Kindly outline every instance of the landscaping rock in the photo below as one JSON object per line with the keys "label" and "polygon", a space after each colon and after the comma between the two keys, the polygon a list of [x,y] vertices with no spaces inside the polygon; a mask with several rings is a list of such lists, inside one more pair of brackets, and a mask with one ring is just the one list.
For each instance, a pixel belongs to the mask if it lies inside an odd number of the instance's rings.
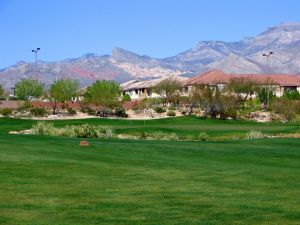
{"label": "landscaping rock", "polygon": [[82,141],[81,140],[79,145],[82,146],[89,146],[89,142],[85,140]]}

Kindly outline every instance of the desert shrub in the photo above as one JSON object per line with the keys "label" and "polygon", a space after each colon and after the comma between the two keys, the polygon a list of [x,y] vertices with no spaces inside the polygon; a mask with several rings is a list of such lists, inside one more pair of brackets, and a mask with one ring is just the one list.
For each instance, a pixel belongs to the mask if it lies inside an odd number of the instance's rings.
{"label": "desert shrub", "polygon": [[113,115],[113,114],[112,110],[107,108],[104,108],[98,111],[97,112],[97,116],[103,117],[107,117]]}
{"label": "desert shrub", "polygon": [[154,111],[157,113],[163,113],[167,111],[162,107],[158,106],[154,108]]}
{"label": "desert shrub", "polygon": [[131,101],[131,99],[130,95],[126,94],[125,93],[122,97],[122,101]]}
{"label": "desert shrub", "polygon": [[263,138],[264,136],[261,131],[251,130],[253,131],[251,131],[247,134],[246,135],[246,139],[256,139]]}
{"label": "desert shrub", "polygon": [[300,114],[300,102],[299,100],[295,100],[285,99],[284,98],[280,99],[276,98],[272,103],[270,107],[272,111],[273,111],[284,116],[285,120],[289,121],[293,120],[296,116]]}
{"label": "desert shrub", "polygon": [[126,118],[128,117],[128,115],[123,107],[119,107],[117,108],[116,108],[114,113],[117,117],[121,117]]}
{"label": "desert shrub", "polygon": [[176,109],[176,107],[172,105],[173,106],[168,107],[168,110],[172,111],[170,110],[175,111]]}
{"label": "desert shrub", "polygon": [[45,108],[35,107],[36,108],[31,108],[30,110],[30,114],[34,116],[41,117],[46,115],[47,113],[46,109]]}
{"label": "desert shrub", "polygon": [[1,110],[1,114],[4,116],[8,116],[12,115],[12,109],[8,108],[4,108]]}
{"label": "desert shrub", "polygon": [[167,116],[173,116],[171,117],[175,116],[176,116],[176,115],[175,111],[174,111],[171,110],[167,112]]}
{"label": "desert shrub", "polygon": [[26,101],[16,109],[18,110],[16,111],[25,111],[31,108],[32,106],[31,102],[27,101]]}
{"label": "desert shrub", "polygon": [[68,115],[72,115],[70,116],[75,115],[77,114],[77,113],[75,109],[71,108],[67,108],[67,111]]}
{"label": "desert shrub", "polygon": [[203,141],[207,141],[209,137],[209,135],[205,132],[201,132],[198,136],[198,140]]}
{"label": "desert shrub", "polygon": [[83,111],[83,112],[88,114],[91,115],[95,115],[96,113],[97,112],[93,109],[89,107],[84,110]]}
{"label": "desert shrub", "polygon": [[52,123],[46,122],[38,122],[37,124],[33,125],[32,129],[32,133],[34,134],[43,135],[49,135],[54,136],[58,135],[58,131],[57,130]]}
{"label": "desert shrub", "polygon": [[182,115],[186,115],[187,113],[187,111],[186,110],[182,110],[181,113]]}

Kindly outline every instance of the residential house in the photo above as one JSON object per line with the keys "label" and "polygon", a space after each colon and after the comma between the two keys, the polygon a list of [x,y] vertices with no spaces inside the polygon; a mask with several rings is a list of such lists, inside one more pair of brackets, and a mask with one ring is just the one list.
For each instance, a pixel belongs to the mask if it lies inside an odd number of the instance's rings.
{"label": "residential house", "polygon": [[284,93],[284,92],[292,90],[296,90],[300,93],[300,75],[282,74],[227,74],[220,70],[213,70],[196,76],[189,79],[185,82],[185,95],[191,90],[194,85],[201,84],[212,86],[217,86],[221,89],[227,84],[229,83],[231,79],[236,78],[247,78],[254,81],[258,84],[265,85],[270,85],[274,87],[276,96],[281,97]]}
{"label": "residential house", "polygon": [[169,79],[170,80],[176,80],[182,83],[183,84],[188,78],[183,77],[174,75],[170,76],[164,77],[163,78],[153,79],[141,81],[139,80],[132,80],[121,84],[123,95],[128,94],[132,100],[147,98],[150,98],[161,97],[159,94],[155,93],[154,88],[155,86],[164,81]]}

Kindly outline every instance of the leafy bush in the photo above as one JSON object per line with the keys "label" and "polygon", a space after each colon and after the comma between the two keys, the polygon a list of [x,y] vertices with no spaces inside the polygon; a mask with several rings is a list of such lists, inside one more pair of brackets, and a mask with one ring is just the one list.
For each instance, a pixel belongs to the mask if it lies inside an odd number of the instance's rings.
{"label": "leafy bush", "polygon": [[157,113],[163,113],[167,111],[162,107],[158,106],[154,108],[154,111]]}
{"label": "leafy bush", "polygon": [[122,101],[131,101],[131,97],[127,94],[124,94],[122,98]]}
{"label": "leafy bush", "polygon": [[30,114],[34,116],[41,117],[45,116],[47,113],[46,109],[45,108],[41,108],[38,107],[30,109]]}
{"label": "leafy bush", "polygon": [[128,117],[128,115],[123,107],[119,107],[117,108],[116,108],[114,113],[117,117],[121,117],[126,118]]}
{"label": "leafy bush", "polygon": [[167,116],[173,116],[171,117],[175,116],[176,116],[176,115],[175,111],[174,111],[171,110],[167,112]]}
{"label": "leafy bush", "polygon": [[209,137],[209,135],[205,132],[201,132],[198,136],[198,140],[203,141],[207,141]]}
{"label": "leafy bush", "polygon": [[265,137],[264,136],[261,131],[251,130],[253,131],[251,131],[246,135],[246,139],[257,139]]}
{"label": "leafy bush", "polygon": [[12,109],[8,108],[3,108],[1,111],[1,113],[3,116],[7,116],[12,115]]}
{"label": "leafy bush", "polygon": [[68,115],[72,115],[70,116],[75,115],[77,114],[76,110],[71,108],[67,108]]}

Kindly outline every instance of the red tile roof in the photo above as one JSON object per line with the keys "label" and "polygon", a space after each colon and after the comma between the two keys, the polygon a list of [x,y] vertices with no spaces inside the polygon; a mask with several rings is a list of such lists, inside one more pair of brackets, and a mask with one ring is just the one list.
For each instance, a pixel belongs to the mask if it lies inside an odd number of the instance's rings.
{"label": "red tile roof", "polygon": [[212,70],[214,71],[209,71],[191,78],[186,81],[185,85],[204,84],[210,85],[217,84],[225,84],[229,83],[230,79],[238,77],[245,77],[251,79],[252,79],[257,82],[262,84],[270,82],[272,82],[281,86],[299,86],[300,88],[300,75],[284,74],[226,74],[222,71],[218,70]]}

